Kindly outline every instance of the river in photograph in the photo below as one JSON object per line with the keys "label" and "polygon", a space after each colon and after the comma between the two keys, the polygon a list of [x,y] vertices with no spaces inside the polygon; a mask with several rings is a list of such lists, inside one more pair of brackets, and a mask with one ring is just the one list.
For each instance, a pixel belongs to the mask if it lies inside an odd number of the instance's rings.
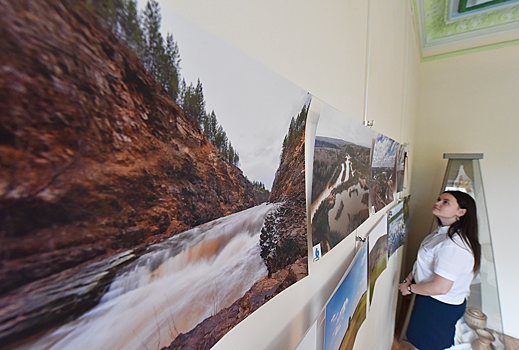
{"label": "river in photograph", "polygon": [[[344,162],[341,165],[341,170],[339,175],[335,183],[329,185],[319,196],[312,204],[311,209],[311,215],[312,221],[314,215],[317,211],[319,207],[323,200],[327,199],[330,195],[333,189],[337,187],[342,183],[348,181],[350,176],[352,163],[351,162],[351,156],[347,155]],[[346,177],[343,179],[342,177]]]}
{"label": "river in photograph", "polygon": [[[329,211],[328,216],[330,228],[333,231],[344,233],[344,230],[348,228],[350,217],[352,218],[361,211],[368,209],[367,205],[361,201],[367,191],[363,189],[359,183],[336,195],[336,199],[334,207]],[[341,211],[339,216],[337,215],[340,209]],[[341,200],[343,204],[341,206]]]}
{"label": "river in photograph", "polygon": [[253,208],[218,219],[177,235],[161,243],[150,246],[149,251],[119,273],[97,306],[77,319],[49,332],[30,344],[23,345],[19,349],[89,349],[123,349],[127,350],[158,349],[168,345],[178,334],[187,332],[208,317],[229,306],[247,292],[256,281],[267,274],[267,269],[260,255],[259,238],[262,225],[267,214],[276,208],[276,204],[262,204]]}

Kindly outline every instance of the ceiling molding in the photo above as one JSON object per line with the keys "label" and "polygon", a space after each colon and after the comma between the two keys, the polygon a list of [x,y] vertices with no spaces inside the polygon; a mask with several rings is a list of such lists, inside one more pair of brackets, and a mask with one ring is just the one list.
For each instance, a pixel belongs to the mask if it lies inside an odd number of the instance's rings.
{"label": "ceiling molding", "polygon": [[[471,17],[478,14],[486,13],[494,11],[497,9],[502,9],[514,6],[518,4],[519,0],[499,0],[504,1],[496,4],[489,4],[492,0],[487,0],[486,3],[489,5],[483,7],[471,9],[461,13],[459,11],[460,0],[446,0],[446,21],[450,22],[465,18]],[[482,6],[481,4],[476,6]],[[467,2],[469,0],[464,0]],[[493,0],[494,2],[498,0]]]}
{"label": "ceiling molding", "polygon": [[515,41],[519,39],[519,4],[512,5],[506,3],[506,8],[497,9],[450,21],[447,20],[447,15],[449,0],[414,0],[420,40],[422,58],[437,55],[442,55],[454,52],[489,46],[505,42]]}

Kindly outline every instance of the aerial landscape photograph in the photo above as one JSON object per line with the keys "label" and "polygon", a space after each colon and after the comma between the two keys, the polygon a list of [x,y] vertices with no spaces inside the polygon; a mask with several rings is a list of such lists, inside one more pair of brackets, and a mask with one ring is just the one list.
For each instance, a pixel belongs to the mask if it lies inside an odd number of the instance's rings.
{"label": "aerial landscape photograph", "polygon": [[[369,216],[369,190],[371,143],[372,138],[371,130],[367,129],[355,120],[350,119],[331,108],[323,109],[319,121],[314,151],[311,202],[312,245],[321,244],[322,253],[325,254],[363,223]],[[344,128],[343,138],[336,138],[334,134],[320,127],[321,124],[332,124],[335,117],[348,121]],[[361,130],[354,135],[350,134],[352,130]],[[341,134],[341,128],[336,128],[339,130],[335,134]]]}

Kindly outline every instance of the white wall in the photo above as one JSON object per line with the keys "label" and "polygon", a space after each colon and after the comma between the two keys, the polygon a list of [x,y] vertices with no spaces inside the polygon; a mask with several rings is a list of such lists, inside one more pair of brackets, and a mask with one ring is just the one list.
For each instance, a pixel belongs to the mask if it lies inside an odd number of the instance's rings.
{"label": "white wall", "polygon": [[[417,97],[418,56],[410,9],[412,1],[390,0],[364,0],[360,1],[326,0],[247,1],[243,0],[200,0],[195,2],[186,0],[168,0],[167,6],[233,45],[340,111],[362,122],[366,113],[368,120],[375,120],[374,129],[402,143],[409,142],[412,151]],[[213,349],[294,349],[324,306],[354,256],[354,238],[352,234],[316,263],[310,262],[310,275],[271,300],[228,333]],[[367,221],[359,230],[359,235],[364,235],[383,213],[379,213]],[[392,281],[385,288],[397,288],[391,284],[398,277],[397,267],[391,267],[385,280]],[[393,323],[380,325],[385,329],[372,331],[392,335]],[[375,340],[381,348],[389,348],[392,339]],[[402,259],[399,253],[395,259]]]}
{"label": "white wall", "polygon": [[519,305],[515,298],[519,285],[517,275],[519,236],[515,220],[519,187],[515,178],[519,171],[519,120],[518,116],[519,108],[519,46],[514,46],[420,63],[420,81],[419,112],[415,137],[417,141],[415,147],[411,196],[411,235],[413,239],[409,246],[407,265],[414,259],[419,242],[430,230],[432,219],[430,209],[440,189],[447,161],[442,159],[444,153],[484,153],[484,159],[480,161],[484,185],[497,270],[498,285],[505,333],[519,339]]}
{"label": "white wall", "polygon": [[[519,304],[514,302],[513,294],[518,286],[515,268],[519,258],[514,250],[519,244],[513,223],[514,207],[519,188],[513,181],[519,167],[517,160],[519,118],[514,114],[519,108],[519,84],[518,47],[503,48],[422,63],[418,63],[415,37],[409,12],[410,2],[373,0],[369,16],[369,1],[314,0],[258,1],[231,0],[209,1],[170,0],[171,8],[225,40],[334,107],[362,122],[365,111],[368,120],[376,120],[374,129],[402,142],[410,142],[409,150],[412,175],[411,208],[412,234],[407,255],[407,266],[413,260],[418,244],[428,232],[432,219],[428,211],[438,193],[447,162],[441,156],[447,152],[483,152],[485,156],[481,163],[496,261],[505,333],[519,338]],[[284,293],[299,295],[288,304],[302,304],[306,319],[302,319],[299,328],[305,328],[315,312],[307,308],[319,309],[333,285],[340,277],[351,257],[348,249],[340,245],[311,269],[312,275]],[[323,278],[324,287],[314,287],[314,274]],[[251,322],[265,322],[267,318],[259,313],[261,309]],[[420,70],[420,85],[416,84],[418,65]],[[369,79],[365,79],[369,54]],[[310,296],[300,296],[302,290]],[[367,105],[365,96],[367,84]]]}
{"label": "white wall", "polygon": [[228,42],[260,62],[334,107],[362,121],[364,106],[364,95],[368,1],[308,0],[301,1],[295,0],[278,1],[274,0],[255,1],[239,0],[200,0],[195,2],[187,0],[169,0],[163,2],[180,14]]}

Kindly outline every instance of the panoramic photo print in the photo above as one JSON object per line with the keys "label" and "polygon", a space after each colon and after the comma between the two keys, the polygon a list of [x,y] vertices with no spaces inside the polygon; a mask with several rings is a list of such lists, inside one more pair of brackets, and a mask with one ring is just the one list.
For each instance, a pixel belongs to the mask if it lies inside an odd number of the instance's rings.
{"label": "panoramic photo print", "polygon": [[0,41],[0,136],[0,343],[13,349],[209,349],[237,324],[289,286],[308,275],[304,154],[306,116],[311,97],[308,93],[177,14],[161,2],[124,0],[26,0],[0,2],[0,23],[4,32]]}

